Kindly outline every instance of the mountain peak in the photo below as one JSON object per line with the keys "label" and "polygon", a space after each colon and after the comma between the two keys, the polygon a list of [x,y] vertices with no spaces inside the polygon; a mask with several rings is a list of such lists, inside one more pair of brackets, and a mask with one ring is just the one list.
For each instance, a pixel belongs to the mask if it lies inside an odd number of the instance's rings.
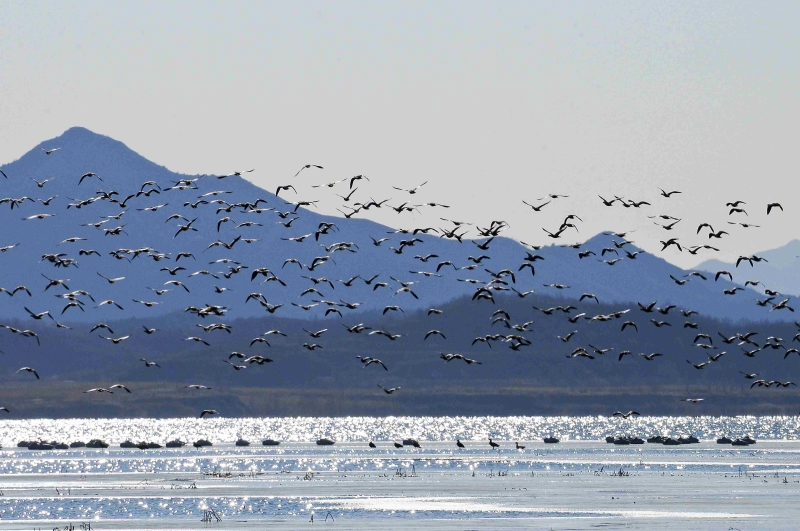
{"label": "mountain peak", "polygon": [[[19,172],[18,168],[24,168],[21,173],[26,177],[41,179],[56,177],[77,177],[87,172],[94,172],[102,176],[109,176],[112,181],[139,179],[143,176],[153,174],[163,176],[174,175],[165,168],[143,157],[122,142],[80,126],[76,126],[68,129],[58,136],[41,142],[17,160],[3,166],[7,172]],[[41,150],[61,148],[46,157]]]}
{"label": "mountain peak", "polygon": [[129,149],[125,144],[108,136],[97,133],[87,128],[79,126],[75,126],[69,128],[60,135],[54,138],[44,141],[34,148],[34,151],[41,147],[48,148],[60,147],[65,150],[64,146],[73,147],[79,147],[83,149],[94,147],[107,147],[114,146]]}

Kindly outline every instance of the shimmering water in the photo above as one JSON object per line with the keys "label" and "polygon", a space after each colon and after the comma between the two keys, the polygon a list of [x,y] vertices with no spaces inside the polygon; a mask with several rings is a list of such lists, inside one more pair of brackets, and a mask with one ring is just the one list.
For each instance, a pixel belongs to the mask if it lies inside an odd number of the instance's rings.
{"label": "shimmering water", "polygon": [[[472,521],[471,527],[576,528],[635,526],[642,528],[668,528],[680,519],[682,528],[790,528],[800,514],[800,446],[798,419],[782,417],[707,417],[612,419],[597,417],[429,417],[347,418],[65,420],[4,421],[0,426],[0,530],[26,528],[29,522],[45,528],[91,522],[94,529],[194,529],[207,510],[213,509],[223,520],[212,524],[218,529],[263,528],[263,524],[291,530],[309,524],[310,516],[335,518],[339,528],[398,529],[413,520],[416,526],[443,529],[451,522]],[[670,447],[654,444],[615,447],[601,440],[608,434],[698,436],[704,443]],[[101,438],[112,444],[110,448],[33,451],[15,447],[19,439],[68,441]],[[143,450],[118,448],[123,440],[165,442],[176,437],[189,442],[203,437],[214,442],[214,447]],[[715,444],[713,438],[749,434],[759,442],[746,448]],[[419,440],[421,448],[394,446],[407,436]],[[317,446],[313,441],[324,436],[337,440],[335,446]],[[563,440],[557,445],[544,444],[541,438],[553,434]],[[261,446],[262,437],[282,440],[281,446]],[[238,436],[251,440],[251,447],[233,446]],[[498,450],[489,446],[488,437],[500,443]],[[467,448],[456,448],[455,439],[464,441]],[[518,451],[516,440],[526,448]]]}
{"label": "shimmering water", "polygon": [[328,418],[306,417],[283,418],[79,419],[62,419],[8,420],[0,421],[0,443],[7,447],[21,440],[39,439],[63,441],[102,439],[110,443],[117,443],[127,440],[164,442],[176,438],[188,441],[204,438],[214,442],[233,442],[239,437],[256,441],[266,437],[289,442],[312,442],[325,436],[341,442],[393,440],[412,437],[420,441],[477,440],[491,438],[501,440],[538,440],[551,434],[563,440],[603,440],[607,435],[630,434],[642,436],[663,435],[679,436],[691,434],[702,439],[711,439],[725,435],[734,437],[748,434],[760,439],[800,440],[800,417],[769,416],[765,417],[744,416],[740,417],[642,417],[627,419],[591,416],[586,417],[354,417]]}

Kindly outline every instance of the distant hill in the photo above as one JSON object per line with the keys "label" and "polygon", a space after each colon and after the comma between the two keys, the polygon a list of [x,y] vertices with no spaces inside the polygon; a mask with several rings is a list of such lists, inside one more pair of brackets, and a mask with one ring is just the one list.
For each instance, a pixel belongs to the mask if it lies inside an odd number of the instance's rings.
{"label": "distant hill", "polygon": [[748,263],[741,263],[737,269],[734,264],[727,263],[717,260],[708,260],[698,265],[696,269],[713,272],[720,270],[736,270],[737,276],[741,278],[739,283],[743,284],[745,279],[760,280],[764,286],[759,286],[759,291],[763,291],[763,287],[778,291],[786,295],[800,295],[800,240],[795,239],[776,249],[755,253],[768,261],[756,263],[751,267]]}
{"label": "distant hill", "polygon": [[[576,301],[584,292],[592,292],[603,302],[657,302],[695,309],[706,315],[735,320],[788,319],[787,312],[769,312],[753,304],[758,294],[750,289],[731,297],[721,294],[730,284],[692,278],[688,286],[676,286],[669,277],[683,278],[686,272],[657,257],[641,253],[634,261],[625,257],[613,267],[599,261],[601,250],[621,238],[599,235],[588,240],[581,250],[592,250],[598,255],[578,260],[578,249],[549,246],[534,253],[544,258],[535,262],[535,277],[528,268],[518,271],[529,249],[514,241],[499,236],[485,253],[468,240],[460,243],[433,235],[417,234],[421,241],[397,254],[390,249],[415,236],[366,220],[323,216],[311,209],[297,209],[298,220],[285,229],[275,211],[245,213],[239,208],[217,213],[226,204],[263,199],[260,207],[286,212],[295,208],[284,202],[326,198],[327,188],[312,191],[300,187],[302,179],[291,181],[301,193],[283,192],[280,198],[238,177],[188,176],[175,173],[143,158],[116,140],[77,127],[38,145],[19,159],[2,167],[9,180],[0,179],[4,197],[54,198],[49,206],[27,200],[11,210],[9,201],[0,206],[0,220],[3,224],[0,246],[21,244],[0,256],[3,266],[0,285],[9,290],[21,283],[31,289],[32,299],[20,294],[0,304],[0,318],[25,316],[23,305],[38,313],[47,309],[64,322],[95,322],[122,317],[152,318],[181,311],[190,305],[219,304],[230,307],[229,318],[265,316],[264,309],[255,302],[243,303],[249,293],[262,292],[271,304],[284,304],[278,314],[293,318],[307,314],[289,303],[310,304],[317,294],[300,295],[312,283],[300,275],[330,278],[336,289],[324,283],[315,286],[327,300],[363,303],[361,310],[380,310],[388,304],[400,304],[404,309],[427,308],[474,292],[476,286],[456,279],[490,280],[483,268],[498,271],[507,267],[516,273],[516,290],[537,292],[525,300],[535,305],[539,293]],[[54,296],[67,290],[57,287],[44,291],[47,281],[42,275],[67,280],[68,288],[88,290],[98,302],[110,298],[124,306],[124,313],[110,305],[97,308],[87,303],[84,313],[74,307],[60,314],[66,302]],[[78,208],[67,206],[97,196],[99,191],[117,191],[116,200],[141,191],[144,181],[156,181],[163,191],[181,179],[197,179],[197,190],[171,190],[130,199],[124,207],[102,199]],[[469,265],[468,256],[490,256],[471,272],[443,265],[437,277],[426,278],[409,271],[435,272],[440,260],[449,260],[459,267]],[[158,262],[143,253],[129,260],[112,258],[111,251],[146,247],[168,255]],[[46,253],[62,253],[77,260],[77,267],[57,268],[40,258]],[[267,266],[288,285],[261,284],[263,276],[251,282],[252,270]],[[375,275],[390,286],[376,291],[359,279],[346,288],[341,282],[357,275],[368,278]],[[228,279],[222,277],[229,265],[208,263],[223,258],[231,258],[249,267]],[[164,221],[174,213],[196,220],[193,230],[174,237],[179,220]],[[331,259],[312,273],[284,260],[290,256],[307,265],[322,255]],[[258,240],[250,244],[239,241],[231,251],[218,246],[206,251],[207,245],[218,239],[231,243],[237,235]],[[232,192],[204,198],[221,199],[228,203],[183,206],[212,191]],[[394,294],[400,286],[389,277],[413,282],[419,301],[406,293]],[[336,228],[316,241],[312,235],[322,221],[335,222]],[[234,223],[223,223],[218,232],[218,220],[227,215],[237,223],[252,221],[263,225],[234,229]],[[353,241],[351,251],[329,253],[321,246]],[[124,211],[124,215],[97,228],[87,225]],[[185,283],[190,292],[163,283],[174,278]],[[172,277],[160,268],[182,266],[187,269]],[[124,234],[105,236],[103,229],[123,226]],[[39,220],[22,220],[38,213],[53,213],[55,217]],[[302,244],[282,239],[312,233]],[[79,256],[79,249],[96,250],[101,256]],[[103,181],[91,177],[78,184],[82,174],[94,171]],[[558,291],[543,285],[554,282],[571,286]],[[40,149],[44,146],[62,148],[48,157]],[[437,254],[426,264],[413,257],[417,255]],[[165,203],[169,205],[155,212],[137,210]],[[311,316],[323,315],[325,304],[308,311]],[[405,217],[397,216],[400,227],[413,230]],[[97,274],[126,279],[110,284]],[[205,269],[219,277],[188,275]],[[370,237],[391,239],[376,248]],[[146,287],[172,290],[160,297]],[[174,260],[184,250],[197,257]],[[70,237],[87,238],[75,243],[60,243]],[[131,299],[159,303],[149,308]],[[41,188],[33,180],[54,179]],[[228,289],[222,294],[214,293],[214,285]]]}
{"label": "distant hill", "polygon": [[[686,318],[676,311],[647,313],[637,309],[605,322],[586,320],[591,316],[619,311],[623,307],[585,300],[568,314],[557,310],[549,316],[532,310],[526,299],[499,294],[496,305],[463,297],[440,306],[441,316],[419,310],[399,316],[359,312],[344,318],[297,319],[278,317],[229,320],[233,332],[201,332],[195,318],[183,313],[166,315],[157,321],[138,319],[107,322],[117,335],[132,334],[135,339],[114,345],[88,335],[86,325],[69,330],[40,329],[42,348],[34,348],[28,338],[5,336],[0,364],[1,400],[13,410],[14,417],[87,416],[196,416],[199,409],[216,408],[225,416],[299,415],[502,414],[538,415],[545,414],[607,415],[617,409],[635,408],[645,414],[795,414],[800,393],[797,388],[750,389],[751,383],[739,372],[757,373],[766,380],[797,380],[800,355],[767,348],[748,358],[742,352],[755,346],[723,343],[722,338],[751,332],[760,346],[769,336],[784,337],[789,349],[797,327],[790,323],[756,323],[736,324],[696,315]],[[475,342],[476,337],[496,334],[525,336],[532,344],[513,351],[505,341]],[[110,395],[83,394],[82,390],[123,381],[133,392]],[[222,361],[245,364],[231,352],[264,356],[274,361],[237,370]],[[500,307],[510,314],[509,326],[533,320],[526,332],[507,327],[492,315]],[[460,353],[481,364],[441,360],[441,353]],[[356,355],[379,357],[389,370],[377,365],[363,367]],[[37,368],[42,379],[13,373],[23,364]],[[568,357],[578,346],[587,349],[595,359]],[[542,295],[537,302],[548,308],[559,304],[560,299]],[[402,336],[394,341],[368,332],[381,329]],[[361,321],[369,328],[358,335],[344,329]],[[717,361],[696,370],[686,362],[700,364],[726,351]],[[388,398],[377,385],[403,388]],[[143,323],[160,328],[152,336],[141,333]],[[186,390],[184,384],[202,383],[212,390]],[[699,407],[679,400],[691,397],[706,398]],[[710,335],[696,342],[717,347],[709,350],[694,346],[699,333]],[[198,335],[210,342],[209,346],[183,340]],[[302,343],[317,343],[323,347],[309,352]],[[672,326],[657,328],[649,321],[655,318]],[[252,338],[263,336],[270,342],[250,344]],[[639,354],[662,353],[649,362]],[[624,321],[636,322],[638,330],[629,326],[620,331]],[[434,328],[447,337],[425,336]],[[261,335],[274,328],[287,335]],[[160,365],[146,368],[141,357]],[[325,329],[318,339],[307,334]],[[567,343],[558,339],[574,332]],[[10,323],[21,328],[26,320]],[[633,354],[618,358],[626,349]]]}

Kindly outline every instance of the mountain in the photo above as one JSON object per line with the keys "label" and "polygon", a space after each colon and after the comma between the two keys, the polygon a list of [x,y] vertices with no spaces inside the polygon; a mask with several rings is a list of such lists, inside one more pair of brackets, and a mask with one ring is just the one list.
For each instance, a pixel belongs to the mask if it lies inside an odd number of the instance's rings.
{"label": "mountain", "polygon": [[724,262],[717,260],[708,260],[696,266],[698,270],[713,272],[721,270],[735,270],[744,278],[754,280],[760,280],[763,285],[758,288],[762,292],[764,287],[774,290],[786,295],[800,295],[800,240],[795,239],[778,248],[757,253],[756,255],[765,258],[766,262],[755,263],[751,266],[748,262],[742,262],[738,267],[734,264]]}
{"label": "mountain", "polygon": [[[0,323],[2,396],[20,417],[63,416],[193,416],[202,408],[218,408],[227,415],[322,414],[601,414],[613,408],[647,407],[649,413],[687,414],[695,410],[677,399],[695,395],[710,398],[705,413],[786,412],[796,403],[796,389],[749,390],[739,370],[785,379],[798,358],[784,346],[763,344],[768,336],[790,338],[796,333],[791,312],[756,306],[760,293],[751,289],[725,296],[732,282],[699,278],[647,252],[629,257],[637,248],[616,235],[598,234],[577,248],[553,245],[534,250],[506,238],[457,241],[414,231],[403,213],[396,218],[407,234],[364,219],[325,216],[314,208],[295,208],[283,199],[319,201],[325,211],[341,205],[327,186],[310,187],[324,177],[285,178],[299,193],[281,192],[281,198],[237,176],[185,176],[145,160],[118,141],[75,127],[1,168],[8,178],[0,178],[0,249]],[[753,331],[763,350],[743,358],[738,338],[722,344],[721,339]],[[102,396],[82,390],[125,381],[135,393]],[[513,272],[494,280],[494,301],[472,299],[477,288],[484,287],[505,268]],[[273,361],[236,370],[222,361],[241,365],[240,355],[262,355]],[[226,315],[205,317],[186,312],[187,307],[227,306]],[[387,399],[375,385],[402,386],[401,400]],[[697,371],[685,362],[697,364],[728,348],[725,358]],[[355,355],[379,357],[391,370],[360,364]],[[443,352],[459,352],[481,364],[441,359]],[[580,346],[596,353],[595,360],[567,357]],[[255,291],[279,308],[271,313],[249,295]],[[182,388],[187,383],[203,383],[213,388],[206,395]],[[267,268],[283,281],[264,283],[256,268]],[[191,230],[179,233],[173,213],[192,221]],[[72,307],[60,295],[82,289],[93,295],[77,295]],[[715,343],[694,347],[698,333],[707,333]],[[42,380],[16,370],[25,365],[37,368]],[[48,318],[34,319],[33,314],[49,310],[65,329]],[[369,329],[359,334],[345,330],[361,321]],[[328,234],[314,235],[322,223],[334,223]],[[474,338],[498,333],[493,345]],[[194,181],[197,187],[176,188],[175,183]],[[663,353],[649,362],[638,353]],[[161,368],[146,367],[141,358],[158,362]],[[783,263],[779,256],[766,255],[771,265]],[[636,302],[659,307],[644,313]],[[210,323],[231,328],[202,331]],[[621,330],[621,323],[629,319],[638,325]],[[619,318],[590,319],[620,311]],[[291,304],[310,304],[321,301],[307,311]],[[379,330],[392,334],[394,339],[368,332]],[[62,148],[46,156],[40,148]],[[161,268],[184,267],[173,275]],[[231,248],[208,245],[219,239]],[[427,334],[437,328],[447,339]],[[315,257],[327,257],[311,271]],[[247,269],[232,273],[236,261]],[[166,281],[182,281],[189,291]],[[414,283],[404,292],[399,281]],[[575,306],[563,314],[556,306]],[[700,312],[686,317],[678,309]],[[8,293],[23,283],[26,291]],[[286,334],[263,335],[274,328]],[[424,262],[414,256],[437,255]],[[679,287],[670,277],[689,282]],[[160,295],[147,288],[171,290]],[[650,320],[669,322],[658,328]],[[120,339],[116,345],[100,336]],[[194,254],[177,260],[181,251]],[[616,357],[627,349],[633,356]],[[373,239],[390,238],[378,246]],[[399,244],[416,238],[413,246]]]}
{"label": "mountain", "polygon": [[[261,292],[271,304],[284,304],[277,314],[289,317],[323,316],[327,306],[323,303],[306,312],[289,304],[311,304],[312,299],[363,303],[357,310],[339,309],[345,314],[381,310],[388,305],[400,305],[405,311],[431,307],[475,292],[476,285],[454,279],[491,280],[484,268],[497,271],[507,268],[516,274],[516,283],[508,284],[522,292],[535,289],[536,294],[524,300],[534,305],[540,293],[576,301],[584,292],[592,292],[604,303],[658,302],[696,310],[706,315],[733,320],[788,319],[787,312],[769,312],[753,304],[759,293],[749,290],[728,297],[721,292],[731,284],[693,278],[686,286],[677,286],[669,277],[683,278],[686,272],[657,257],[642,253],[634,260],[625,258],[611,267],[599,260],[603,247],[613,247],[614,236],[596,235],[582,246],[598,255],[579,260],[576,249],[552,245],[534,252],[544,259],[534,262],[535,276],[530,269],[519,269],[529,250],[513,240],[497,237],[485,253],[468,240],[463,243],[429,234],[398,234],[393,229],[367,220],[323,215],[313,208],[297,208],[297,219],[286,229],[276,213],[295,210],[283,200],[321,200],[328,203],[334,195],[327,187],[311,189],[302,178],[285,178],[301,193],[283,192],[279,198],[239,177],[191,176],[177,174],[140,156],[116,140],[76,127],[33,148],[19,159],[2,167],[9,179],[0,179],[5,198],[54,198],[48,207],[39,201],[7,202],[0,204],[1,246],[20,244],[0,255],[3,264],[0,285],[8,290],[23,283],[33,294],[31,298],[20,292],[0,303],[0,318],[26,316],[24,306],[37,313],[47,310],[64,322],[96,322],[125,317],[156,319],[192,306],[215,304],[229,307],[228,319],[268,315],[256,301],[244,302],[250,292]],[[67,302],[55,296],[76,289],[87,290],[97,302],[112,299],[125,309],[91,303],[61,313]],[[469,265],[468,256],[489,255],[472,271],[442,265],[439,277],[422,277],[413,271],[435,272],[439,260],[450,260],[458,267]],[[95,200],[79,207],[71,205],[114,192],[117,202],[136,192],[155,190],[150,196],[132,197],[124,208],[110,200]],[[47,253],[61,253],[77,261],[73,267],[58,267],[41,257]],[[261,284],[264,277],[250,278],[254,269],[267,267],[285,282]],[[174,213],[194,220],[193,230],[176,235],[178,220],[164,221]],[[261,214],[235,207],[218,213],[220,207],[261,199]],[[210,263],[227,257],[249,267],[228,279],[222,276],[234,264]],[[305,265],[324,255],[330,259],[311,272],[285,260],[291,256]],[[313,283],[304,277],[328,277],[335,289],[324,282],[314,285],[323,295],[301,293]],[[147,253],[112,255],[112,251],[143,248],[166,255],[158,261]],[[207,245],[218,239],[230,243],[238,236],[256,240],[249,244],[240,239],[231,250]],[[196,179],[197,189],[166,190],[182,179]],[[316,241],[313,234],[322,222],[334,222],[336,227]],[[365,278],[380,275],[370,286],[358,279],[349,288],[340,283],[358,274]],[[415,282],[411,288],[420,298],[396,290],[401,286],[390,278]],[[226,192],[203,199],[221,203],[185,206],[212,192]],[[398,253],[400,239],[422,240]],[[44,276],[69,281],[50,289]],[[124,212],[120,220],[110,219],[97,228],[87,225]],[[337,242],[351,242],[355,245],[335,252],[330,246]],[[179,286],[163,285],[168,280],[184,281],[190,293]],[[426,264],[413,257],[417,255],[438,254]],[[236,229],[234,224],[248,221],[262,225]],[[175,277],[160,269],[185,267]],[[123,227],[119,235],[107,235],[103,229]],[[111,284],[97,273],[125,279]],[[80,256],[79,249],[98,251],[100,255]],[[566,284],[570,288],[559,291],[544,284]],[[311,233],[301,244],[287,239]],[[45,219],[24,219],[36,214],[55,214]],[[390,237],[378,248],[371,238]],[[176,259],[182,251],[191,252],[195,258]],[[217,277],[190,274],[205,269]],[[172,290],[159,296],[147,288]],[[33,180],[54,179],[40,188]],[[375,282],[384,281],[389,285],[374,291]],[[47,156],[41,148],[62,148]],[[156,211],[141,210],[161,204],[168,205]],[[102,181],[93,176],[80,180],[86,172],[95,172]],[[61,243],[72,237],[86,238],[74,243]],[[234,221],[217,225],[222,217],[231,217]],[[147,307],[132,300],[157,303]],[[213,286],[228,289],[220,294]]]}

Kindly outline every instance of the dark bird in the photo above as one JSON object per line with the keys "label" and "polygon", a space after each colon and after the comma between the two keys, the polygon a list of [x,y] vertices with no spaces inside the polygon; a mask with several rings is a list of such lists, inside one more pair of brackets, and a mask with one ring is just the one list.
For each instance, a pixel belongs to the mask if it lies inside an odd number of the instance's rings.
{"label": "dark bird", "polygon": [[660,189],[662,197],[670,198],[672,194],[679,194],[683,192],[677,191],[673,191],[667,192],[663,189],[658,188]]}
{"label": "dark bird", "polygon": [[769,203],[767,206],[767,214],[768,216],[773,208],[778,208],[782,211],[783,211],[783,207],[778,203]]}

